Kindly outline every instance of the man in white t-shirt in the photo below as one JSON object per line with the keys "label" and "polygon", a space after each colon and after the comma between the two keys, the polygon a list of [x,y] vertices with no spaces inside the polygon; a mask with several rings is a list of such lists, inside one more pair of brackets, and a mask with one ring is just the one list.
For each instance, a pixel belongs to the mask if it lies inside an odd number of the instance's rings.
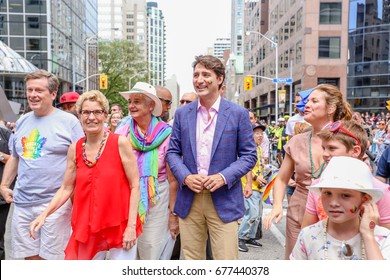
{"label": "man in white t-shirt", "polygon": [[[34,241],[29,235],[29,226],[36,216],[45,209],[62,183],[66,166],[67,154],[70,144],[84,136],[79,120],[70,114],[55,108],[53,104],[57,94],[59,82],[55,75],[44,70],[38,70],[25,76],[27,101],[32,111],[22,116],[16,123],[16,130],[10,144],[12,153],[5,167],[0,189],[2,196],[7,203],[14,203],[14,209],[11,228],[11,254],[13,258],[24,258],[28,260],[53,259],[64,259],[64,250],[70,236],[71,201],[69,201],[49,217]],[[10,185],[17,174],[18,176],[14,190],[10,189]]]}

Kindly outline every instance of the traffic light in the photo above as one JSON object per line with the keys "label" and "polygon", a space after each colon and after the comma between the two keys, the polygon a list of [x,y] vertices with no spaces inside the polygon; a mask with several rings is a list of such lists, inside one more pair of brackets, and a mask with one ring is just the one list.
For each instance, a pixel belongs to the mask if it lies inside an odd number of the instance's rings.
{"label": "traffic light", "polygon": [[107,75],[103,74],[100,74],[100,89],[107,89],[108,87],[108,80]]}
{"label": "traffic light", "polygon": [[252,78],[253,77],[247,76],[244,79],[244,90],[248,91],[251,90],[252,90],[253,83]]}
{"label": "traffic light", "polygon": [[390,111],[390,100],[387,100],[386,103],[386,109]]}

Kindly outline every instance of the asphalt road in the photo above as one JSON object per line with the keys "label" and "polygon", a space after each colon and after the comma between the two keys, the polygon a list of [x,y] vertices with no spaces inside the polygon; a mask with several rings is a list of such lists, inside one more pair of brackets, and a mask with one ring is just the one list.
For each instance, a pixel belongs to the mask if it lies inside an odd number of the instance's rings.
{"label": "asphalt road", "polygon": [[[284,258],[285,227],[285,214],[281,222],[274,226],[269,230],[263,229],[263,237],[258,241],[264,246],[260,247],[249,247],[249,252],[239,252],[239,260],[283,260]],[[10,218],[12,214],[13,207],[12,206],[8,217],[7,225],[7,229],[5,237],[6,261],[11,259],[9,250],[10,246],[10,236],[9,232],[10,226]],[[271,206],[265,204],[263,216],[264,216],[271,210]]]}

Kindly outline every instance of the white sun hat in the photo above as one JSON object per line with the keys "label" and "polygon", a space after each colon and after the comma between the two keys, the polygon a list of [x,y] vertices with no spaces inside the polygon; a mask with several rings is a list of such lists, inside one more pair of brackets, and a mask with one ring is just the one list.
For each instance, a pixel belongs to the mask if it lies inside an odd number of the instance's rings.
{"label": "white sun hat", "polygon": [[157,95],[155,87],[147,83],[143,82],[137,82],[131,90],[126,92],[119,92],[120,95],[123,96],[127,101],[130,95],[131,94],[136,93],[140,93],[152,99],[155,103],[155,107],[152,113],[154,116],[158,117],[161,115],[162,111],[162,105],[160,100]]}
{"label": "white sun hat", "polygon": [[335,188],[355,190],[369,194],[374,202],[377,202],[383,195],[383,191],[380,189],[373,189],[373,176],[368,166],[363,161],[351,157],[341,156],[336,156],[331,159],[322,174],[318,183],[307,188],[319,195],[321,194],[321,188]]}

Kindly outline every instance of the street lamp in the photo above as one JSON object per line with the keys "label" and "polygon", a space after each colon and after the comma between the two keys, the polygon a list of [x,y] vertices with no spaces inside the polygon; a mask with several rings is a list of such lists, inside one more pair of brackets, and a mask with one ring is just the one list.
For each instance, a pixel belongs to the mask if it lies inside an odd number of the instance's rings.
{"label": "street lamp", "polygon": [[278,43],[272,40],[266,36],[259,32],[255,31],[246,31],[245,35],[246,34],[248,36],[252,33],[257,34],[269,41],[274,47],[275,45],[275,80],[276,78],[275,87],[275,121],[277,120],[278,116]]}
{"label": "street lamp", "polygon": [[[85,39],[86,43],[86,91],[89,91],[89,77],[90,79],[89,72],[89,44],[91,40],[95,39],[97,40],[99,35],[97,34],[95,34],[88,37]],[[120,29],[118,28],[108,28],[110,29],[99,30],[102,31],[116,31]],[[92,75],[95,76],[97,75]]]}
{"label": "street lamp", "polygon": [[140,75],[141,74],[146,73],[146,71],[140,71],[142,72],[135,73],[133,76],[129,77],[129,81],[128,88],[129,92],[131,89],[131,83],[132,79]]}
{"label": "street lamp", "polygon": [[98,34],[95,34],[87,38],[86,39],[86,91],[89,91],[89,42],[94,39],[96,39],[98,38]]}

